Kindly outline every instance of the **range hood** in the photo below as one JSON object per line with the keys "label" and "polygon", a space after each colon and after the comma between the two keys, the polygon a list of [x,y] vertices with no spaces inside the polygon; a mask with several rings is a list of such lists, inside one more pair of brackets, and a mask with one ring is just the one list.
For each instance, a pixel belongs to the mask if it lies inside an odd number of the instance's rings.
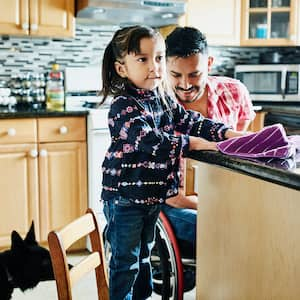
{"label": "range hood", "polygon": [[186,13],[186,4],[187,0],[102,0],[77,0],[76,14],[76,18],[80,23],[99,24],[106,24],[117,25],[121,27],[133,25],[142,24],[154,27],[160,27],[179,23],[178,22],[178,18]]}

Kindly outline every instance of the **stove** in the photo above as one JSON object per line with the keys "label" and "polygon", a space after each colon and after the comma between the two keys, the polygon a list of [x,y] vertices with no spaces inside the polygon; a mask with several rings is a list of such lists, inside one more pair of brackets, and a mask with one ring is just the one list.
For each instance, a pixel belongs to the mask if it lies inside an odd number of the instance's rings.
{"label": "stove", "polygon": [[[101,88],[101,78],[100,67],[87,67],[85,68],[65,68],[65,90],[66,94],[65,101],[65,109],[73,111],[88,111],[87,124],[87,136],[88,158],[88,206],[94,210],[101,228],[103,231],[106,221],[103,212],[102,202],[100,201],[101,197],[102,183],[102,164],[107,150],[110,144],[110,136],[108,128],[108,116],[109,104],[98,105],[102,102],[102,97],[98,95]],[[90,245],[88,244],[88,248],[90,249]]]}

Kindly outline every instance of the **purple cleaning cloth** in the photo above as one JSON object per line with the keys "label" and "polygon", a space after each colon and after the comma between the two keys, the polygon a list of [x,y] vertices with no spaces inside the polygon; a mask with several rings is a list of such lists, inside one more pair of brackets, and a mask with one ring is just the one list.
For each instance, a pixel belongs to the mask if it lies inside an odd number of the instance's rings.
{"label": "purple cleaning cloth", "polygon": [[248,158],[261,158],[265,157],[276,158],[287,158],[293,156],[296,152],[296,148],[295,141],[299,143],[299,139],[295,138],[293,142],[288,138],[282,124],[276,124],[269,126],[265,127],[258,132],[248,134],[244,136],[232,138],[221,142],[217,143],[217,147],[219,151],[225,154],[241,157]]}

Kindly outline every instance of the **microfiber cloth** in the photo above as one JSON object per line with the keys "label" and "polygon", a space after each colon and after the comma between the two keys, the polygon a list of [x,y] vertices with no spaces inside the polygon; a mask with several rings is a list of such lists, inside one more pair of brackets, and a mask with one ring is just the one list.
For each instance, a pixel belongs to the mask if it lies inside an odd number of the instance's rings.
{"label": "microfiber cloth", "polygon": [[246,158],[280,158],[282,159],[290,157],[296,154],[296,147],[300,146],[300,136],[287,137],[285,130],[281,124],[276,124],[264,127],[263,129],[257,132],[248,134],[240,137],[236,137],[217,143],[217,147],[222,153],[234,156]]}

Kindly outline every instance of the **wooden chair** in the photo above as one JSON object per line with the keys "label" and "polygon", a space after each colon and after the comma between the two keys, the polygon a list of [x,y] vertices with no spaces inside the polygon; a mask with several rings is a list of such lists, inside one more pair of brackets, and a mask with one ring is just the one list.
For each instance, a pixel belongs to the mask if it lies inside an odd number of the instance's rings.
{"label": "wooden chair", "polygon": [[[95,270],[98,294],[98,300],[105,300],[109,299],[108,287],[108,283],[104,255],[102,235],[100,234],[96,218],[92,210],[88,209],[85,215],[82,216],[75,220],[58,231],[51,231],[48,235],[48,240],[53,268],[56,282],[58,298],[60,300],[72,300],[72,288],[82,276],[94,270]],[[76,241],[86,236],[90,237],[92,252],[81,261],[75,265],[69,270],[66,253],[66,250]]]}

